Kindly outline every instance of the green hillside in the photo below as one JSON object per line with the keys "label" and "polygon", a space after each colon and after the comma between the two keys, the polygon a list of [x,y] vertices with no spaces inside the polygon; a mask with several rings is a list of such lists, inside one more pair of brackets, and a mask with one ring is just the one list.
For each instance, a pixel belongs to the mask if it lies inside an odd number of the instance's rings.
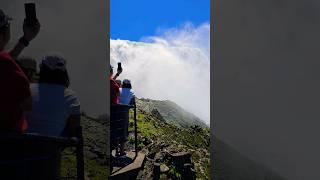
{"label": "green hillside", "polygon": [[147,99],[137,99],[136,103],[139,108],[140,109],[146,112],[150,113],[155,109],[159,112],[166,122],[168,122],[176,125],[179,127],[188,127],[196,125],[203,127],[208,127],[202,120],[193,114],[189,112],[188,112],[175,103],[171,101],[167,100],[163,101]]}

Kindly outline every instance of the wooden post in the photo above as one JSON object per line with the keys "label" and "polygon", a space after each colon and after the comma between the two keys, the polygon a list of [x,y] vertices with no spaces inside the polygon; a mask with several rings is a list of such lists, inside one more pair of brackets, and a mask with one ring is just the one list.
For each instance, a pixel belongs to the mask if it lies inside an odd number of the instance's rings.
{"label": "wooden post", "polygon": [[81,126],[77,129],[77,133],[78,143],[76,149],[77,166],[77,180],[84,180],[84,157],[83,146],[83,142],[82,127]]}

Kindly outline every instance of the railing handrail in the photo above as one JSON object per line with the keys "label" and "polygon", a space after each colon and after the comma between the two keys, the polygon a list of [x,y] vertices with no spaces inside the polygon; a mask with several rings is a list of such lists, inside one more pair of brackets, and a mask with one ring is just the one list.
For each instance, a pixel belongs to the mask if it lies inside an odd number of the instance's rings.
{"label": "railing handrail", "polygon": [[34,133],[25,133],[21,134],[7,133],[0,133],[0,143],[9,142],[17,142],[21,141],[25,142],[32,141],[38,141],[49,142],[58,143],[65,146],[77,146],[79,142],[79,138],[78,137],[74,137],[70,138],[64,137],[48,136]]}
{"label": "railing handrail", "polygon": [[111,107],[120,107],[118,106],[122,107],[133,108],[136,106],[134,105],[120,104],[111,104]]}
{"label": "railing handrail", "polygon": [[82,128],[80,125],[77,130],[77,137],[63,137],[49,136],[33,133],[25,133],[21,134],[15,133],[0,133],[0,144],[7,143],[13,143],[20,142],[24,144],[29,141],[30,142],[39,142],[39,141],[51,143],[57,143],[62,146],[65,147],[76,147],[77,170],[77,180],[84,180],[84,164],[83,143]]}

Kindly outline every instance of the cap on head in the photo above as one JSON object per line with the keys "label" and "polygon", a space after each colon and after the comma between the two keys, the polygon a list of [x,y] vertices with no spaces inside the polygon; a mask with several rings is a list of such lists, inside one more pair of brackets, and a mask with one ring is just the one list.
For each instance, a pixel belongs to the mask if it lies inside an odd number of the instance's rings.
{"label": "cap on head", "polygon": [[122,83],[125,84],[131,84],[131,81],[128,79],[124,79]]}
{"label": "cap on head", "polygon": [[40,69],[43,66],[45,66],[52,70],[59,70],[66,71],[66,61],[62,56],[54,54],[55,55],[48,55],[44,56],[40,65]]}
{"label": "cap on head", "polygon": [[9,26],[10,22],[12,19],[12,18],[6,15],[3,11],[3,10],[0,9],[0,29],[4,28]]}

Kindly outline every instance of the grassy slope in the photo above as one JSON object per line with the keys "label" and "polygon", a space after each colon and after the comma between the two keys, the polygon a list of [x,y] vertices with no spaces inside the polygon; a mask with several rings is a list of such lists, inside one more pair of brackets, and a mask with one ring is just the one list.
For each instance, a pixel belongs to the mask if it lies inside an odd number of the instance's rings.
{"label": "grassy slope", "polygon": [[[94,120],[86,118],[87,117],[82,117],[81,124],[83,128],[84,144],[85,166],[85,172],[87,179],[93,180],[106,179],[108,173],[108,169],[106,163],[106,155],[107,149],[106,151],[107,146],[106,141],[107,140],[106,135],[107,130],[104,124]],[[61,177],[76,177],[76,158],[74,152],[73,154],[74,148],[68,148],[63,152],[61,170]]]}
{"label": "grassy slope", "polygon": [[[195,163],[195,167],[197,174],[197,178],[202,179],[209,179],[210,159],[210,132],[209,128],[180,128],[173,124],[167,123],[160,118],[141,110],[138,105],[137,119],[138,121],[138,132],[140,136],[139,139],[147,139],[150,141],[154,142],[152,146],[148,147],[149,151],[149,154],[160,151],[160,149],[164,148],[170,151],[174,151],[178,152],[183,151],[187,151],[192,153],[192,158]],[[140,144],[140,148],[146,148],[142,141]],[[131,126],[129,130],[133,130]],[[130,116],[132,117],[132,111]],[[129,121],[133,122],[132,118],[131,120]]]}

